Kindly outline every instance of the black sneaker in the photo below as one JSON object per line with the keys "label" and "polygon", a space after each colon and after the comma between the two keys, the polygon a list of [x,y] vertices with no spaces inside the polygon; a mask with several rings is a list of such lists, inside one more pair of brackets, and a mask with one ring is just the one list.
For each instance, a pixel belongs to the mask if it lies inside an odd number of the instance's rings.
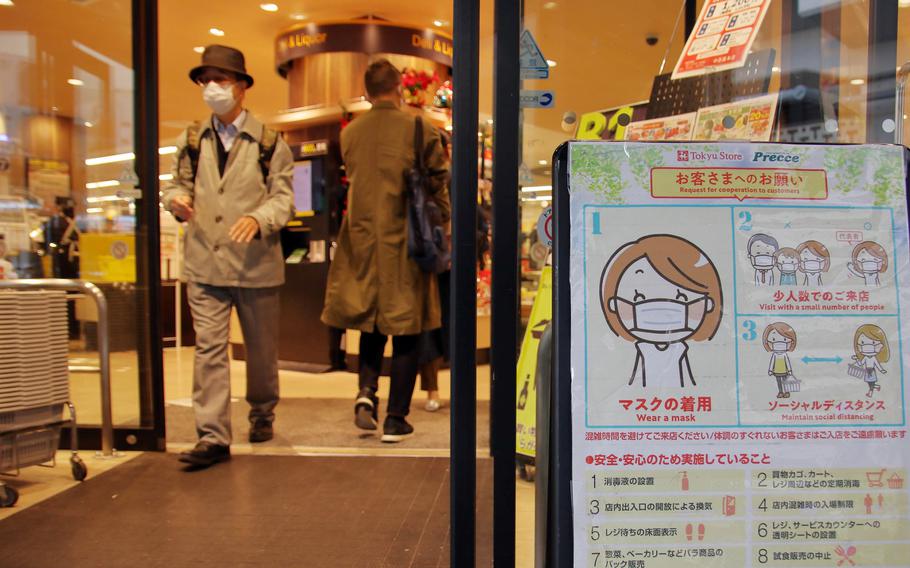
{"label": "black sneaker", "polygon": [[231,456],[229,446],[219,445],[203,441],[199,441],[193,449],[182,452],[179,457],[179,461],[185,463],[198,467],[208,467],[223,461],[230,460]]}
{"label": "black sneaker", "polygon": [[268,441],[273,439],[273,426],[271,421],[264,419],[257,419],[251,426],[249,433],[249,443],[259,443]]}
{"label": "black sneaker", "polygon": [[396,443],[401,441],[412,435],[414,431],[413,427],[402,417],[392,416],[387,416],[384,423],[383,430],[383,434],[381,441],[385,443]]}
{"label": "black sneaker", "polygon": [[366,389],[360,391],[356,400],[354,409],[355,415],[355,425],[362,430],[377,430],[378,426],[378,407],[379,399],[373,393]]}

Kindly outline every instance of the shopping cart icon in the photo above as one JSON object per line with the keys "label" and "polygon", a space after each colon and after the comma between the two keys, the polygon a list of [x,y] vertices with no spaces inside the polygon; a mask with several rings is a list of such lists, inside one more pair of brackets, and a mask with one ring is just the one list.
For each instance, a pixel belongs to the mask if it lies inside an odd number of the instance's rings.
{"label": "shopping cart icon", "polygon": [[888,478],[887,482],[890,489],[902,489],[904,486],[904,479],[899,474],[895,473]]}
{"label": "shopping cart icon", "polygon": [[884,476],[885,468],[877,472],[866,472],[867,480],[869,488],[878,487],[884,487],[882,480]]}

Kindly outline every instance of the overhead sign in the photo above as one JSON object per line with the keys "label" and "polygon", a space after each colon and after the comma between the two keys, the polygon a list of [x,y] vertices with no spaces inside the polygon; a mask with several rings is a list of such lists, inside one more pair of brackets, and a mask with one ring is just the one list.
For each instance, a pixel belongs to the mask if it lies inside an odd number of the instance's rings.
{"label": "overhead sign", "polygon": [[704,4],[698,20],[672,73],[673,80],[742,67],[746,62],[747,57],[772,0],[708,0]]}
{"label": "overhead sign", "polygon": [[557,254],[557,299],[569,297],[571,306],[556,306],[554,313],[568,314],[566,328],[557,328],[557,345],[567,345],[570,362],[557,369],[557,380],[571,382],[571,480],[561,480],[573,500],[574,565],[591,567],[640,566],[647,568],[723,566],[750,567],[905,567],[910,556],[910,451],[907,415],[910,393],[904,380],[910,357],[902,339],[910,336],[910,246],[907,205],[907,150],[899,146],[843,146],[730,143],[624,143],[572,142],[568,149],[568,173],[557,185],[571,187],[567,206],[557,200],[557,220],[568,220],[568,254]]}
{"label": "overhead sign", "polygon": [[453,64],[453,43],[451,37],[434,30],[372,22],[320,23],[313,22],[293,26],[279,35],[275,42],[276,67],[281,77],[286,77],[292,65],[293,60],[315,54],[335,52],[352,52],[372,54],[391,54],[415,56],[449,66]]}
{"label": "overhead sign", "polygon": [[529,30],[524,30],[520,38],[520,51],[519,55],[520,65],[520,75],[521,79],[545,79],[549,78],[549,66],[546,59],[533,36]]}
{"label": "overhead sign", "polygon": [[521,108],[544,108],[542,109],[552,108],[555,104],[555,96],[552,91],[530,90],[521,90],[519,100]]}

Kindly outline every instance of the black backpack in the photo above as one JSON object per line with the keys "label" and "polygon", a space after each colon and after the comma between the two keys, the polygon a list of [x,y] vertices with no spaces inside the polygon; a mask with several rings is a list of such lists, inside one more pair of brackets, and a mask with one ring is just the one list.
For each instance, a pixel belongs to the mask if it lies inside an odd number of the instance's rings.
{"label": "black backpack", "polygon": [[408,215],[408,254],[424,272],[438,274],[449,269],[451,256],[445,233],[442,211],[430,196],[427,170],[424,163],[423,124],[419,115],[415,119],[414,150],[414,166],[405,173]]}
{"label": "black backpack", "polygon": [[[187,129],[187,140],[182,152],[178,159],[180,162],[185,156],[189,158],[194,181],[197,173],[201,146],[201,141],[200,137],[201,125],[200,121],[194,121]],[[258,141],[259,147],[259,163],[264,182],[267,181],[272,157],[276,148],[279,135],[278,132],[267,127],[263,127],[262,138]]]}

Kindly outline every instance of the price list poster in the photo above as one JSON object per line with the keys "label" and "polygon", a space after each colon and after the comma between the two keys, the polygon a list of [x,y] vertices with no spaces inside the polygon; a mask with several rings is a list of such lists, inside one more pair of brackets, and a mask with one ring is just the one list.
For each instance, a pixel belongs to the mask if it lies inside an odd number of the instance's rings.
{"label": "price list poster", "polygon": [[886,145],[824,146],[734,143],[574,142],[568,148],[571,316],[572,472],[575,565],[591,568],[767,567],[910,567],[910,442],[907,438],[906,343],[910,290],[905,148]]}

